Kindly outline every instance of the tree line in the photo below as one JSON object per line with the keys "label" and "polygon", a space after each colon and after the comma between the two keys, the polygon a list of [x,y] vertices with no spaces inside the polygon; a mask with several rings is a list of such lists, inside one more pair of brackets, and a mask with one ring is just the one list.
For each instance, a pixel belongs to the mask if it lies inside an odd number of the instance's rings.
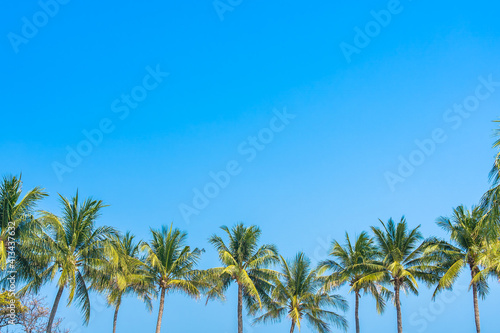
{"label": "tree line", "polygon": [[[289,259],[280,255],[275,244],[260,244],[261,231],[258,226],[238,223],[231,227],[224,226],[207,240],[218,253],[220,267],[199,270],[198,264],[205,250],[188,246],[186,234],[172,225],[150,230],[149,241],[138,240],[131,232],[122,233],[111,226],[99,226],[97,222],[105,205],[101,200],[79,197],[78,191],[70,198],[60,195],[60,214],[37,209],[40,201],[48,195],[42,187],[36,187],[23,193],[21,176],[5,176],[0,186],[0,267],[4,291],[9,290],[13,271],[19,287],[14,294],[6,292],[0,295],[0,303],[5,306],[0,315],[8,315],[8,304],[13,303],[16,311],[24,313],[29,307],[22,301],[40,293],[41,288],[49,283],[56,286],[57,293],[45,324],[47,333],[59,331],[60,320],[55,317],[64,291],[68,294],[67,305],[75,303],[81,311],[84,324],[89,322],[91,313],[90,292],[101,293],[114,310],[112,329],[115,333],[119,310],[126,296],[136,295],[151,312],[154,302],[158,303],[157,333],[161,330],[165,300],[171,292],[181,292],[195,299],[224,300],[226,292],[233,284],[237,289],[237,311],[238,333],[243,333],[244,308],[255,324],[276,322],[285,319],[290,322],[290,333],[297,332],[305,322],[317,332],[324,333],[337,329],[347,331],[348,323],[344,313],[348,308],[348,301],[335,291],[347,284],[354,298],[354,318],[356,333],[360,332],[359,306],[361,295],[366,294],[375,299],[376,311],[382,313],[389,302],[396,308],[398,333],[403,333],[401,293],[418,295],[419,282],[434,290],[433,298],[443,290],[451,289],[462,272],[469,274],[476,330],[480,333],[479,299],[487,295],[491,281],[500,282],[500,152],[496,157],[490,176],[492,185],[476,206],[468,209],[463,205],[458,206],[447,216],[439,217],[436,222],[447,234],[447,239],[434,236],[424,237],[419,226],[411,227],[404,217],[396,221],[391,218],[354,237],[346,233],[344,241],[333,241],[328,258],[315,266],[302,251]],[[500,139],[493,144],[497,149],[500,145]]]}

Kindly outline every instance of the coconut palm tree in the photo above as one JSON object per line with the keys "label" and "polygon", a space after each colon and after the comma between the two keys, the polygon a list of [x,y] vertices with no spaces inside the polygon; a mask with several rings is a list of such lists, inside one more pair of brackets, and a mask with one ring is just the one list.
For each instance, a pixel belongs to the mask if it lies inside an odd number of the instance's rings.
{"label": "coconut palm tree", "polygon": [[256,226],[245,227],[242,223],[238,223],[231,229],[225,226],[220,227],[227,235],[229,241],[227,245],[222,238],[216,235],[210,237],[209,242],[214,246],[218,253],[221,262],[224,266],[208,270],[207,273],[215,287],[211,288],[207,293],[208,297],[207,300],[214,298],[224,298],[224,293],[229,287],[232,282],[236,282],[238,289],[238,333],[243,333],[243,301],[245,301],[248,309],[252,312],[258,308],[262,308],[262,299],[270,292],[277,274],[278,273],[268,268],[269,266],[279,262],[277,251],[275,245],[258,245],[261,234],[261,230]]}
{"label": "coconut palm tree", "polygon": [[276,281],[270,299],[265,306],[267,312],[255,319],[254,323],[276,321],[280,320],[286,316],[291,320],[291,326],[290,333],[294,333],[296,326],[300,332],[303,317],[316,330],[321,333],[331,332],[330,323],[340,329],[347,330],[348,325],[346,319],[341,315],[328,309],[330,308],[345,311],[348,309],[348,304],[341,296],[328,294],[323,288],[323,282],[319,273],[319,269],[311,269],[311,264],[309,259],[302,253],[298,253],[290,264],[281,256],[281,272],[280,276]]}
{"label": "coconut palm tree", "polygon": [[[21,177],[9,176],[4,178],[0,184],[0,270],[5,270],[7,263],[7,248],[15,248],[15,253],[16,261],[25,261],[22,249],[22,241],[32,237],[41,230],[41,226],[38,220],[34,216],[36,206],[40,200],[48,195],[41,187],[36,187],[30,190],[22,197],[22,182]],[[15,246],[6,246],[11,245],[14,240]]]}
{"label": "coconut palm tree", "polygon": [[[500,213],[500,150],[496,156],[494,163],[489,175],[490,181],[492,186],[483,196],[482,200],[481,205],[488,213],[492,213],[499,217]],[[500,148],[500,128],[495,130],[494,135],[499,138],[493,143],[493,148]],[[497,120],[496,123],[500,123],[500,120]]]}
{"label": "coconut palm tree", "polygon": [[396,226],[392,218],[386,224],[380,220],[382,225],[382,229],[378,227],[371,227],[376,240],[381,261],[381,265],[373,265],[374,271],[364,276],[353,284],[353,289],[360,287],[371,282],[376,282],[390,285],[393,289],[394,294],[393,298],[397,313],[397,325],[398,333],[403,333],[401,306],[400,297],[401,291],[418,295],[418,288],[417,279],[425,282],[429,285],[438,281],[438,267],[430,265],[422,256],[428,242],[422,242],[423,238],[419,230],[420,226],[410,230],[404,216]]}
{"label": "coconut palm tree", "polygon": [[360,333],[359,314],[359,303],[362,293],[372,295],[376,301],[376,308],[379,314],[385,310],[386,299],[391,296],[391,292],[375,281],[368,281],[363,284],[356,284],[362,277],[374,272],[374,265],[381,265],[377,262],[378,256],[377,249],[373,241],[366,232],[362,232],[352,245],[348,232],[346,233],[344,246],[335,241],[333,243],[333,247],[330,253],[331,258],[320,263],[319,266],[322,271],[328,271],[333,272],[325,278],[325,290],[328,291],[332,288],[348,284],[355,296],[355,314],[356,332]]}
{"label": "coconut palm tree", "polygon": [[[489,227],[489,223],[485,223],[485,209],[482,207],[475,207],[470,211],[462,205],[454,209],[452,217],[440,217],[436,223],[450,235],[451,244],[443,241],[430,247],[426,251],[429,256],[434,256],[437,262],[446,267],[446,271],[441,278],[433,295],[435,295],[444,289],[450,289],[464,268],[468,267],[471,275],[471,285],[472,289],[476,328],[477,333],[480,333],[480,319],[478,301],[478,296],[484,298],[488,292],[488,286],[485,274],[480,274],[481,270],[481,262],[488,263],[488,258],[484,256],[488,242],[496,239]],[[492,256],[491,265],[494,261]]]}
{"label": "coconut palm tree", "polygon": [[91,306],[86,282],[90,279],[98,266],[105,260],[105,248],[109,238],[116,233],[114,229],[106,226],[96,227],[96,221],[105,205],[100,201],[89,198],[80,203],[78,193],[73,198],[68,199],[60,195],[62,210],[61,217],[48,212],[42,212],[41,218],[47,229],[46,233],[28,244],[33,254],[29,258],[29,262],[44,262],[48,266],[40,273],[40,279],[33,280],[22,289],[21,294],[30,291],[37,292],[42,283],[56,279],[58,290],[49,318],[47,328],[47,333],[51,332],[54,320],[63,291],[69,288],[68,305],[70,305],[75,298],[83,313],[85,323],[89,322]]}
{"label": "coconut palm tree", "polygon": [[147,308],[151,311],[152,307],[153,281],[145,264],[141,261],[140,250],[143,242],[135,242],[134,237],[129,231],[124,235],[116,235],[110,238],[110,242],[106,247],[105,252],[108,260],[104,262],[102,266],[98,268],[92,279],[93,281],[91,287],[97,291],[106,293],[108,304],[114,307],[113,328],[113,333],[116,333],[116,328],[118,313],[123,297],[132,294],[136,295],[145,302]]}
{"label": "coconut palm tree", "polygon": [[151,230],[152,235],[152,239],[149,244],[144,244],[141,249],[146,250],[146,262],[148,266],[149,272],[158,288],[160,293],[160,301],[158,317],[156,329],[156,333],[160,333],[164,308],[165,297],[168,292],[181,291],[192,297],[196,298],[200,298],[200,289],[204,288],[204,284],[201,278],[201,272],[195,269],[203,251],[197,248],[193,249],[185,245],[187,234],[175,229],[171,224],[170,228],[163,226],[161,230]]}

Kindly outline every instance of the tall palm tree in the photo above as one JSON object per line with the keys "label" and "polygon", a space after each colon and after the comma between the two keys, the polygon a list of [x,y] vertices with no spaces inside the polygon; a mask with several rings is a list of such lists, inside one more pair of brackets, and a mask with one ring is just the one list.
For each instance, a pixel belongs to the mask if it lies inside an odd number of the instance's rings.
{"label": "tall palm tree", "polygon": [[265,296],[270,292],[277,274],[278,273],[268,268],[269,266],[279,262],[277,251],[275,245],[258,245],[261,234],[261,230],[256,226],[245,227],[242,223],[238,223],[231,229],[225,226],[220,227],[227,235],[229,242],[227,246],[221,237],[214,235],[210,237],[209,242],[214,246],[218,253],[221,262],[224,266],[208,270],[208,273],[215,285],[207,294],[208,296],[207,300],[217,297],[224,298],[224,293],[233,281],[238,285],[238,333],[243,333],[243,301],[245,301],[248,309],[252,311],[263,306],[261,298]]}
{"label": "tall palm tree", "polygon": [[[491,184],[491,188],[484,194],[482,199],[481,206],[486,209],[488,213],[492,213],[499,217],[500,213],[500,150],[496,155],[494,163],[489,175],[490,180]],[[494,131],[495,136],[499,138],[493,143],[493,148],[500,148],[500,128]],[[500,120],[497,120],[496,123],[500,123]]]}
{"label": "tall palm tree", "polygon": [[393,298],[397,313],[397,325],[398,333],[403,333],[401,306],[400,295],[401,291],[418,295],[418,288],[417,279],[425,282],[429,285],[438,281],[438,267],[431,265],[424,260],[423,255],[427,242],[422,242],[423,238],[419,230],[420,226],[410,230],[404,216],[396,226],[392,218],[386,224],[380,220],[382,225],[382,229],[378,227],[371,227],[377,243],[379,255],[381,256],[381,264],[372,266],[375,271],[361,278],[353,284],[353,288],[372,282],[377,282],[389,285],[393,288],[394,295]]}
{"label": "tall palm tree", "polygon": [[[5,270],[7,263],[7,248],[11,247],[15,248],[16,260],[25,260],[21,245],[23,241],[35,235],[41,228],[39,221],[34,216],[36,206],[40,200],[48,195],[41,187],[36,187],[30,190],[22,197],[22,182],[21,177],[9,176],[4,178],[0,184],[0,270]],[[15,240],[16,246],[7,246],[10,240]]]}
{"label": "tall palm tree", "polygon": [[346,319],[341,315],[327,308],[340,309],[345,312],[348,308],[347,302],[340,295],[329,295],[323,288],[323,282],[319,273],[319,269],[311,269],[310,260],[302,253],[298,253],[290,264],[281,256],[281,271],[280,278],[276,279],[275,286],[272,291],[270,299],[266,305],[266,313],[255,319],[255,323],[281,320],[286,315],[291,321],[291,326],[290,333],[294,333],[296,326],[300,332],[303,317],[314,329],[321,333],[331,332],[330,322],[339,329],[347,330],[348,325]]}
{"label": "tall palm tree", "polygon": [[164,303],[166,294],[171,291],[181,291],[192,297],[196,298],[200,298],[200,291],[204,286],[201,276],[201,272],[195,269],[203,251],[197,248],[193,249],[185,245],[187,234],[175,229],[171,224],[170,228],[163,226],[161,230],[151,230],[152,235],[152,239],[149,244],[145,244],[141,247],[146,250],[146,261],[151,275],[160,292],[160,301],[158,317],[156,329],[156,333],[160,333],[164,308]]}
{"label": "tall palm tree", "polygon": [[481,270],[480,262],[485,260],[483,255],[490,237],[496,238],[490,229],[488,223],[484,223],[485,215],[485,209],[482,207],[475,207],[470,211],[462,205],[454,209],[452,218],[444,217],[440,217],[436,223],[450,235],[451,244],[443,241],[425,250],[431,255],[436,257],[434,259],[447,269],[439,281],[434,296],[441,290],[451,288],[461,272],[466,267],[470,269],[476,328],[477,333],[480,333],[480,321],[478,301],[478,295],[484,298],[488,292],[488,286],[486,276],[479,274]]}
{"label": "tall palm tree", "polygon": [[116,233],[112,228],[106,226],[96,227],[96,221],[105,205],[100,201],[89,198],[80,203],[78,193],[73,198],[68,199],[60,195],[60,199],[62,207],[62,213],[60,217],[48,212],[42,212],[42,218],[48,232],[28,244],[33,254],[29,259],[30,262],[47,262],[47,268],[42,271],[39,279],[32,280],[20,291],[23,293],[31,290],[37,292],[43,283],[57,278],[58,291],[48,320],[47,333],[51,332],[53,323],[62,294],[65,289],[69,289],[68,304],[69,306],[75,298],[83,313],[85,323],[89,322],[91,306],[86,282],[90,279],[98,266],[106,259],[104,255],[106,244],[110,236]]}
{"label": "tall palm tree", "polygon": [[378,257],[377,249],[373,241],[366,232],[362,232],[352,245],[348,232],[346,233],[344,246],[335,241],[333,243],[333,247],[330,253],[331,259],[325,260],[319,264],[320,270],[327,270],[332,272],[325,280],[325,288],[328,292],[332,287],[338,287],[348,283],[355,296],[355,314],[356,332],[360,333],[359,314],[359,301],[362,293],[371,295],[375,298],[377,311],[380,313],[384,312],[387,297],[391,296],[391,292],[375,281],[367,281],[363,283],[356,284],[362,277],[374,272],[374,265],[380,265],[377,261]]}
{"label": "tall palm tree", "polygon": [[113,333],[117,332],[116,331],[118,312],[124,296],[134,294],[144,301],[148,309],[151,311],[152,305],[153,281],[140,255],[140,248],[143,242],[135,242],[134,237],[129,231],[124,235],[116,235],[111,238],[105,252],[108,259],[97,270],[93,277],[92,289],[107,293],[107,300],[109,305],[114,307],[113,328]]}

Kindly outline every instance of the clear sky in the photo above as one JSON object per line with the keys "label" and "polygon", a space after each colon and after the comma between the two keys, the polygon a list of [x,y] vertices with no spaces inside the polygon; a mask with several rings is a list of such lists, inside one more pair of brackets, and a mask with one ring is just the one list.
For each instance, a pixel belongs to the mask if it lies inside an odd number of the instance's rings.
{"label": "clear sky", "polygon": [[[272,2],[260,0],[183,1],[111,2],[62,0],[58,3],[31,0],[8,2],[0,14],[1,94],[2,98],[0,175],[22,172],[26,189],[41,184],[51,195],[40,207],[58,213],[57,193],[91,195],[109,204],[100,221],[148,240],[149,229],[172,223],[189,234],[189,244],[207,249],[200,267],[217,266],[217,256],[206,239],[220,227],[241,221],[262,227],[263,241],[275,243],[286,258],[304,250],[315,262],[324,258],[331,239],[343,239],[345,231],[355,234],[391,217],[398,219],[404,214],[412,227],[421,224],[424,235],[445,236],[434,223],[437,217],[450,214],[454,206],[476,204],[488,186],[487,175],[494,157],[492,133],[500,101],[500,34],[499,5],[492,1],[321,1],[317,0]],[[420,297],[403,298],[403,319],[406,332],[473,331],[472,295],[462,288],[431,303],[430,291],[422,285]],[[163,332],[236,332],[236,293],[232,288],[225,303],[196,302],[181,295],[167,296]],[[156,325],[157,303],[151,315],[139,301],[128,298],[119,315],[118,332],[151,332]],[[362,298],[361,321],[364,332],[396,332],[396,313],[390,305],[384,315],[377,316],[372,299]],[[500,285],[494,283],[490,296],[480,304],[484,332],[497,331]],[[95,297],[90,325],[76,332],[110,332],[113,314]],[[61,303],[60,312],[68,325],[81,322],[78,308]],[[286,320],[280,325],[256,326],[246,332],[273,332],[290,329]],[[45,290],[51,304],[56,291],[52,285]],[[341,292],[352,303],[353,297],[343,288]],[[347,313],[353,333],[353,311]]]}

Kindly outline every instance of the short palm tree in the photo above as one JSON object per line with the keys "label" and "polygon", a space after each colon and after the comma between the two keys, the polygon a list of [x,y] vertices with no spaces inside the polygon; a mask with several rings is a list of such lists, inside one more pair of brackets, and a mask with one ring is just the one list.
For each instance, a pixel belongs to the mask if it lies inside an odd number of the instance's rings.
{"label": "short palm tree", "polygon": [[116,235],[111,238],[109,244],[106,248],[106,257],[109,259],[103,263],[97,270],[93,277],[93,282],[91,287],[96,290],[107,294],[107,300],[109,305],[114,307],[113,329],[113,333],[116,333],[116,328],[118,313],[123,297],[129,295],[134,294],[144,301],[150,312],[152,308],[152,303],[151,299],[153,291],[153,283],[146,266],[140,258],[140,248],[143,242],[135,242],[134,237],[129,231],[124,235]]}
{"label": "short palm tree", "polygon": [[341,315],[329,309],[339,309],[345,312],[348,307],[347,303],[341,296],[328,294],[323,288],[323,282],[319,273],[319,269],[311,269],[310,260],[302,253],[298,253],[290,264],[281,256],[281,271],[280,278],[277,279],[269,300],[266,305],[267,312],[255,319],[255,323],[264,322],[277,321],[286,316],[291,320],[291,326],[290,333],[294,333],[296,326],[300,332],[302,321],[305,318],[310,325],[316,330],[321,333],[331,332],[330,323],[340,329],[347,330],[348,325],[346,319]]}
{"label": "short palm tree", "polygon": [[490,229],[489,224],[485,221],[485,209],[481,207],[473,207],[472,212],[463,206],[456,207],[451,218],[445,217],[441,217],[437,220],[437,224],[443,229],[450,234],[451,244],[443,241],[427,249],[426,252],[435,257],[442,266],[446,267],[446,271],[439,281],[434,296],[441,290],[451,288],[462,270],[468,266],[471,276],[471,283],[473,294],[474,311],[475,315],[476,331],[480,333],[480,321],[478,301],[478,295],[484,298],[488,291],[488,286],[486,276],[479,274],[481,270],[480,262],[482,257],[484,262],[488,260],[483,256],[490,237],[494,236]]}
{"label": "short palm tree", "polygon": [[329,255],[333,258],[324,261],[319,264],[321,270],[327,270],[333,272],[325,278],[325,288],[327,291],[334,287],[338,287],[348,283],[352,291],[355,295],[355,314],[356,332],[360,333],[359,314],[359,301],[362,293],[372,295],[376,301],[377,312],[382,313],[385,308],[385,301],[391,294],[391,292],[375,281],[368,281],[364,283],[356,284],[363,277],[374,272],[374,265],[380,265],[377,261],[378,257],[377,249],[373,241],[366,232],[362,232],[352,245],[349,235],[346,233],[344,246],[335,241],[333,243],[333,248]]}
{"label": "short palm tree", "polygon": [[418,296],[418,288],[417,279],[425,282],[429,285],[438,281],[438,267],[431,265],[424,260],[423,255],[424,250],[427,246],[427,242],[422,242],[423,238],[419,230],[420,226],[410,230],[404,216],[397,225],[395,223],[391,217],[386,225],[381,220],[382,228],[376,227],[371,228],[375,236],[381,261],[381,265],[374,265],[374,272],[366,275],[353,284],[353,288],[359,287],[371,282],[376,282],[389,285],[393,288],[394,294],[393,298],[397,313],[397,325],[398,333],[403,333],[401,306],[400,297],[401,291],[414,293]]}
{"label": "short palm tree", "polygon": [[37,292],[43,282],[57,279],[58,291],[48,321],[47,332],[50,333],[60,300],[64,289],[69,288],[68,306],[75,298],[83,313],[85,323],[89,322],[91,309],[87,285],[86,281],[90,279],[97,266],[105,260],[104,251],[109,238],[115,233],[114,229],[104,226],[96,227],[96,221],[105,205],[100,201],[89,198],[80,203],[77,191],[75,197],[68,199],[60,195],[62,207],[62,213],[60,217],[48,212],[42,212],[42,219],[46,226],[47,232],[29,244],[34,254],[29,258],[30,262],[45,262],[48,266],[40,273],[40,279],[33,280],[22,289],[22,293],[32,290]]}
{"label": "short palm tree", "polygon": [[204,287],[201,277],[201,272],[195,269],[203,251],[197,248],[193,249],[185,245],[187,234],[175,229],[171,224],[170,228],[163,226],[161,230],[151,230],[152,235],[152,239],[149,244],[144,244],[141,249],[146,250],[146,262],[148,266],[149,272],[153,279],[154,283],[158,288],[160,293],[160,301],[158,317],[156,329],[156,333],[160,333],[164,308],[165,297],[168,292],[173,291],[181,291],[192,297],[196,298],[200,298],[200,289]]}
{"label": "short palm tree", "polygon": [[227,235],[229,241],[227,245],[222,238],[216,235],[212,236],[209,241],[217,251],[223,267],[213,268],[207,271],[215,287],[208,291],[208,296],[207,300],[217,297],[224,298],[224,293],[233,281],[238,285],[238,333],[243,333],[243,301],[245,301],[248,309],[253,311],[257,308],[262,308],[262,299],[270,292],[277,274],[278,273],[268,268],[269,266],[279,262],[277,251],[275,245],[258,245],[261,234],[261,230],[256,226],[247,227],[240,223],[230,229],[225,226],[220,227]]}
{"label": "short palm tree", "polygon": [[[16,249],[16,261],[25,260],[22,249],[22,242],[35,234],[41,230],[40,222],[34,216],[36,206],[40,200],[48,195],[41,187],[36,187],[30,190],[22,197],[22,182],[21,177],[12,176],[4,177],[0,185],[0,270],[5,270],[7,263],[7,248],[11,247]],[[7,246],[9,242],[15,240],[17,246]]]}

